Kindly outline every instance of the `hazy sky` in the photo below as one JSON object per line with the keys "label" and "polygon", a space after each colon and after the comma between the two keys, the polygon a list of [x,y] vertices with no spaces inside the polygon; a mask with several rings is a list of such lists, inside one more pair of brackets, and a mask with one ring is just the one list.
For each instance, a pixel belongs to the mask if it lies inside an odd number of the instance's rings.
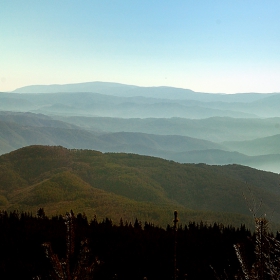
{"label": "hazy sky", "polygon": [[168,0],[134,0],[121,1],[107,0],[0,0],[0,91],[9,91],[22,86],[34,84],[59,84],[94,81],[104,81],[146,86],[157,86],[161,85],[188,88],[196,91],[234,93],[239,92],[280,92],[280,0]]}

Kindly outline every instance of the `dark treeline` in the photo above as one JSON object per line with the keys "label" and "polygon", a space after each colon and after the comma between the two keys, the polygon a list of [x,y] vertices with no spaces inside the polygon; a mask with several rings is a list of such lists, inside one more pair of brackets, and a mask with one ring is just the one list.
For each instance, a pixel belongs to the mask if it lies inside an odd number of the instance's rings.
{"label": "dark treeline", "polygon": [[[248,262],[253,262],[254,249],[251,232],[243,226],[236,228],[230,226],[199,224],[192,222],[185,226],[179,225],[176,235],[172,225],[164,229],[146,222],[142,224],[137,220],[133,223],[120,221],[119,225],[114,225],[110,219],[106,219],[99,223],[96,219],[89,221],[85,215],[79,214],[73,218],[75,237],[75,251],[71,260],[72,269],[78,261],[78,256],[81,249],[81,242],[87,239],[89,251],[87,257],[96,263],[93,279],[145,279],[174,279],[174,253],[175,235],[177,242],[176,250],[177,268],[177,279],[216,279],[215,272],[220,276],[225,270],[230,279],[239,272],[239,264],[233,246],[238,243],[246,248]],[[46,255],[42,243],[50,242],[53,252],[61,259],[65,258],[67,248],[67,228],[63,216],[46,217],[42,211],[35,216],[28,213],[10,212],[1,212],[0,217],[0,279],[51,279],[50,274],[52,266]]]}

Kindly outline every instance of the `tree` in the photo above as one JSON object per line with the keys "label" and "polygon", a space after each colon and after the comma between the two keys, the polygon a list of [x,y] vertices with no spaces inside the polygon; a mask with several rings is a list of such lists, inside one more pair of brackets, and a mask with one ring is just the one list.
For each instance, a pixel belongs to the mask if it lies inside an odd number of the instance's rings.
{"label": "tree", "polygon": [[276,280],[280,279],[280,242],[274,238],[272,234],[269,234],[268,227],[268,220],[264,217],[259,218],[255,218],[255,261],[251,267],[249,267],[243,252],[240,244],[233,245],[239,262],[241,266],[242,274],[241,279],[252,280],[258,279],[259,280]]}
{"label": "tree", "polygon": [[43,243],[42,245],[45,250],[46,256],[50,261],[52,270],[51,271],[51,275],[52,279],[57,280],[76,280],[80,279],[87,280],[92,279],[96,266],[100,264],[100,261],[96,259],[92,262],[90,260],[90,251],[88,247],[88,240],[86,239],[81,242],[81,247],[78,258],[76,264],[72,265],[72,261],[74,256],[75,250],[75,238],[74,223],[75,217],[72,211],[66,214],[64,218],[67,231],[66,232],[66,243],[67,247],[66,254],[66,258],[60,260],[58,256],[53,252],[52,247],[50,243]]}

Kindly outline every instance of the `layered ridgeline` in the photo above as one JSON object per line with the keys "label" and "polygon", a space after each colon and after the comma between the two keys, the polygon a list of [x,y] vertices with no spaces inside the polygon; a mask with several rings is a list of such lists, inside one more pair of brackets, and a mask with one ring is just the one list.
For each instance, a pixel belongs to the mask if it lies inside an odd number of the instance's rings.
{"label": "layered ridgeline", "polygon": [[136,218],[164,226],[172,221],[172,214],[175,208],[180,212],[180,222],[184,224],[193,221],[221,222],[238,226],[242,223],[249,223],[252,219],[252,213],[247,209],[262,200],[262,204],[259,213],[266,213],[275,223],[279,222],[280,216],[280,202],[279,175],[273,173],[265,172],[238,165],[216,166],[210,166],[203,164],[181,164],[157,158],[130,154],[104,153],[87,150],[70,150],[62,147],[52,146],[31,146],[0,156],[0,209],[7,210],[31,211],[35,214],[38,208],[43,207],[47,215],[62,214],[71,209],[75,212],[84,212],[90,217],[96,215],[98,220],[107,217],[112,219],[114,223],[118,223],[120,219],[132,221]]}
{"label": "layered ridgeline", "polygon": [[166,119],[132,119],[66,116],[50,116],[32,113],[0,112],[0,155],[28,145],[60,145],[72,149],[91,149],[103,152],[122,152],[153,156],[185,163],[230,164],[234,163],[279,173],[280,169],[280,151],[279,147],[280,123],[280,118],[258,119],[238,119],[217,117],[208,119],[194,120],[178,118]]}
{"label": "layered ridgeline", "polygon": [[280,95],[276,93],[266,94],[249,93],[228,95],[224,94],[213,94],[196,92],[186,89],[167,87],[141,87],[112,83],[91,82],[93,83],[70,84],[66,85],[34,86],[30,86],[18,89],[11,93],[2,93],[0,96],[0,110],[26,110],[38,113],[51,114],[60,114],[90,116],[134,118],[147,118],[151,117],[164,118],[178,117],[195,119],[213,117],[215,116],[241,118],[268,117],[280,117],[279,107],[280,103]]}
{"label": "layered ridgeline", "polygon": [[85,149],[91,149],[103,152],[123,152],[154,156],[182,163],[232,164],[234,163],[274,172],[280,173],[279,137],[280,133],[280,93],[265,94],[249,93],[225,95],[195,92],[191,90],[167,87],[141,87],[112,83],[93,82],[77,84],[24,87],[9,93],[0,93],[0,155],[25,146],[37,144],[42,145],[61,145],[68,148]]}

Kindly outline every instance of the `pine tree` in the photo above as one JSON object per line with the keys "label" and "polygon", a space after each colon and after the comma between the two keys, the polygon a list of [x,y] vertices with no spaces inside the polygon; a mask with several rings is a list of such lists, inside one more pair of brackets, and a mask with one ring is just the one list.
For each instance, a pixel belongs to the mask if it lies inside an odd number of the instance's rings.
{"label": "pine tree", "polygon": [[239,262],[241,267],[242,273],[241,279],[252,280],[258,279],[259,280],[276,280],[280,279],[280,242],[274,238],[272,234],[269,234],[268,227],[268,220],[264,217],[259,218],[255,218],[255,261],[253,265],[249,267],[244,254],[242,248],[241,244],[233,245]]}
{"label": "pine tree", "polygon": [[45,250],[46,256],[50,261],[52,269],[50,273],[51,279],[56,280],[88,280],[93,278],[93,274],[95,270],[96,266],[100,264],[100,261],[96,259],[92,262],[90,262],[90,251],[88,247],[88,241],[87,239],[81,242],[81,247],[78,258],[76,264],[72,265],[75,251],[75,238],[74,223],[75,217],[72,211],[66,214],[64,218],[66,227],[66,243],[67,247],[65,259],[61,259],[53,252],[52,247],[50,243],[43,243],[42,245]]}

